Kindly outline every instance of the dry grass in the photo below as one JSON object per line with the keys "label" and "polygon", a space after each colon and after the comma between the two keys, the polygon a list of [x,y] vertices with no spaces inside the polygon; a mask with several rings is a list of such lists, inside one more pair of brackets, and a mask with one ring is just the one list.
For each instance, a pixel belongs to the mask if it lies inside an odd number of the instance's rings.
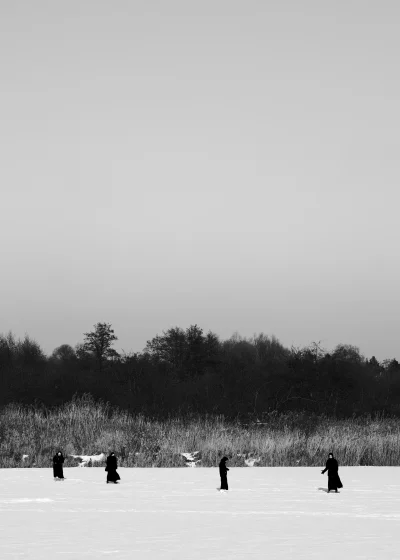
{"label": "dry grass", "polygon": [[[320,417],[311,419],[299,414],[289,414],[281,416],[269,416],[264,425],[245,425],[237,423],[229,423],[220,417],[171,418],[163,421],[129,415],[125,412],[111,408],[103,403],[95,403],[89,396],[74,400],[61,408],[49,411],[24,407],[15,404],[5,407],[0,414],[0,467],[17,467],[26,466],[49,467],[55,451],[61,449],[65,454],[93,454],[115,450],[121,465],[131,467],[173,467],[184,466],[185,462],[179,453],[199,451],[201,460],[198,466],[208,467],[217,465],[222,455],[230,456],[230,466],[245,466],[244,459],[239,454],[260,458],[259,466],[319,466],[324,464],[329,451],[333,450],[341,465],[364,465],[387,466],[400,464],[400,419],[380,418],[371,418],[336,420]],[[68,457],[66,467],[77,463]],[[23,453],[29,455],[28,459],[22,460]]]}

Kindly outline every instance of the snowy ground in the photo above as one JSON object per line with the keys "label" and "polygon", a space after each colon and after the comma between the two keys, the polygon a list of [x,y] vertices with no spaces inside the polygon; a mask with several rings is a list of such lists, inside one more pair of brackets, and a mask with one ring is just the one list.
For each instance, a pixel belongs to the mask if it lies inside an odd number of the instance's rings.
{"label": "snowy ground", "polygon": [[102,468],[70,468],[64,470],[67,481],[54,482],[51,469],[1,469],[0,474],[0,558],[28,558],[33,560],[102,558],[159,560],[180,559],[224,560],[269,559],[321,559],[325,560],[368,559],[400,559],[400,469],[393,467],[341,467],[340,474],[344,487],[339,494],[326,494],[327,476],[320,474],[321,468],[231,468],[228,474],[230,489],[227,493],[216,492],[219,485],[218,470],[209,468],[185,469],[118,469],[122,479],[119,485],[105,483],[106,474]]}

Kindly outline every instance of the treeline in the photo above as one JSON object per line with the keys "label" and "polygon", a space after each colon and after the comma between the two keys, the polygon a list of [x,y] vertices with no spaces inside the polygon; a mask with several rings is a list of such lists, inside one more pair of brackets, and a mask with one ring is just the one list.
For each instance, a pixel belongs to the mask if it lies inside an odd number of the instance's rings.
{"label": "treeline", "polygon": [[65,344],[55,349],[51,356],[46,356],[38,343],[27,336],[20,341],[11,333],[0,336],[0,405],[15,402],[48,408],[58,406],[71,400],[74,395],[90,394],[96,399],[101,399],[128,411],[158,418],[196,414],[222,415],[228,418],[251,418],[261,420],[265,415],[302,411],[310,415],[325,415],[340,418],[378,413],[393,416],[400,416],[400,365],[394,358],[379,362],[373,357],[367,360],[355,346],[340,344],[330,353],[316,343],[304,348],[286,348],[275,338],[260,334],[247,339],[236,335],[223,341],[213,332],[204,333],[200,327],[193,325],[186,329],[172,328],[150,340],[142,352],[130,354],[118,354],[112,347],[117,338],[110,324],[98,323],[92,332],[85,333],[82,342],[75,347]]}

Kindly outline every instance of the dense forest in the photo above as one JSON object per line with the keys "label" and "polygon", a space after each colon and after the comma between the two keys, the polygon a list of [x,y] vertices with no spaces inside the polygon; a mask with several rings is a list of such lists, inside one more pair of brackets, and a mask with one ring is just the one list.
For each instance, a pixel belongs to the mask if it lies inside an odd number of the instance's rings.
{"label": "dense forest", "polygon": [[186,328],[171,328],[149,341],[141,353],[119,354],[112,348],[117,338],[110,324],[97,322],[92,331],[82,335],[82,342],[75,347],[65,344],[55,349],[51,356],[46,356],[39,344],[28,336],[20,340],[11,333],[0,335],[0,405],[16,402],[37,407],[52,408],[63,404],[80,395],[86,394],[132,413],[161,418],[194,414],[222,415],[226,418],[251,418],[261,420],[266,415],[301,411],[310,415],[324,415],[340,418],[376,413],[400,417],[400,365],[395,358],[379,362],[373,357],[367,360],[354,345],[341,344],[329,353],[316,342],[305,348],[286,348],[274,337],[259,334],[247,339],[236,335],[223,341],[213,332],[204,333],[196,324]]}

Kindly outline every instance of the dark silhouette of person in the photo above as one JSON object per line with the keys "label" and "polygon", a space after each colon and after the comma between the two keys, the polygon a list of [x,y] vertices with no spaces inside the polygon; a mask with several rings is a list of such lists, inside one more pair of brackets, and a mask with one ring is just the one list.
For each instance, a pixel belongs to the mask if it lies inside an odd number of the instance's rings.
{"label": "dark silhouette of person", "polygon": [[339,465],[337,460],[333,457],[333,453],[329,453],[329,457],[326,463],[325,469],[321,471],[321,475],[328,471],[328,494],[331,490],[335,490],[336,494],[338,492],[338,488],[342,488],[343,487],[342,483],[338,474]]}
{"label": "dark silhouette of person", "polygon": [[220,462],[219,465],[219,469],[221,481],[221,485],[220,490],[228,490],[227,472],[229,471],[229,467],[228,469],[225,462],[229,460],[227,457],[223,457]]}
{"label": "dark silhouette of person", "polygon": [[117,483],[120,479],[120,477],[117,471],[118,466],[117,461],[117,457],[116,457],[114,452],[111,452],[109,456],[107,457],[105,470],[107,471],[107,483],[112,482]]}
{"label": "dark silhouette of person", "polygon": [[53,460],[53,474],[55,479],[64,479],[63,470],[64,457],[61,451],[59,451],[54,455]]}

